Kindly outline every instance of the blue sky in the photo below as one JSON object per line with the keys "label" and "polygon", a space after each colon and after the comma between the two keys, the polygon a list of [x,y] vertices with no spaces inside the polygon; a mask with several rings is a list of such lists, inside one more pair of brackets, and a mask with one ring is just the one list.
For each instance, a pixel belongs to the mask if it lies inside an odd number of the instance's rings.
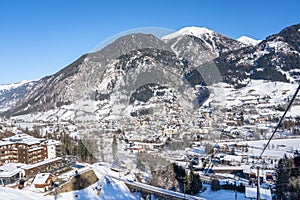
{"label": "blue sky", "polygon": [[83,54],[89,52],[110,36],[135,28],[148,27],[159,27],[177,30],[186,26],[194,26],[205,27],[233,38],[246,35],[256,39],[263,39],[269,35],[279,32],[283,28],[300,22],[300,0],[182,0],[129,0],[125,1],[73,0],[0,0],[0,84],[36,79],[55,73],[78,58]]}

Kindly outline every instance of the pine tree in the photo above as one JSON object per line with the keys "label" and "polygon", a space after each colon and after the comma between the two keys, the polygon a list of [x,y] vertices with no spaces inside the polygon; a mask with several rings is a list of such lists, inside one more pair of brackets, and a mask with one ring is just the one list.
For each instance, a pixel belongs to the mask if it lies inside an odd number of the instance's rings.
{"label": "pine tree", "polygon": [[185,185],[184,181],[186,176],[186,172],[184,168],[183,167],[178,165],[175,163],[173,163],[173,166],[175,174],[176,174],[175,177],[179,184],[179,189],[181,192],[185,192],[184,189],[185,189],[184,186],[185,188],[184,183]]}
{"label": "pine tree", "polygon": [[190,163],[189,169],[189,173],[186,177],[186,193],[189,194],[197,194],[202,187],[202,183],[200,179],[200,177],[199,175],[194,173],[193,167]]}
{"label": "pine tree", "polygon": [[213,191],[217,191],[221,189],[221,187],[219,181],[217,179],[213,179],[211,183],[211,190]]}
{"label": "pine tree", "polygon": [[78,144],[77,147],[78,145],[77,149],[77,153],[76,153],[84,163],[86,160],[85,152],[84,143],[83,145],[82,140],[78,140]]}
{"label": "pine tree", "polygon": [[100,149],[100,157],[102,162],[105,162],[104,149],[104,145],[103,136],[100,137],[100,143],[99,141],[100,147],[99,151]]}
{"label": "pine tree", "polygon": [[232,147],[230,153],[231,155],[235,155],[235,149],[236,148]]}
{"label": "pine tree", "polygon": [[209,154],[213,153],[213,146],[209,143],[208,143],[204,145],[205,147],[205,151],[208,155]]}
{"label": "pine tree", "polygon": [[202,182],[200,178],[200,175],[199,174],[195,174],[194,179],[193,183],[194,182],[193,190],[194,194],[200,193],[199,192],[202,188]]}
{"label": "pine tree", "polygon": [[187,173],[186,175],[185,190],[184,192],[187,194],[191,194],[192,184],[192,177],[190,173]]}
{"label": "pine tree", "polygon": [[118,155],[117,157],[118,147],[116,135],[113,135],[112,148],[113,162],[114,164],[118,164]]}
{"label": "pine tree", "polygon": [[293,190],[290,195],[290,199],[300,199],[300,186],[299,182],[295,182],[297,183],[293,186],[292,185],[292,190]]}
{"label": "pine tree", "polygon": [[175,178],[176,178],[175,169],[174,171],[174,166],[171,164],[169,164],[166,169],[166,189],[173,190],[178,187],[178,183]]}
{"label": "pine tree", "polygon": [[276,191],[275,194],[275,199],[278,200],[285,200],[289,199],[288,196],[289,191],[289,187],[290,183],[289,184],[289,179],[291,175],[291,171],[290,168],[293,167],[293,164],[290,159],[289,160],[285,154],[284,158],[280,159],[278,163],[278,165],[276,171],[277,178],[275,184]]}

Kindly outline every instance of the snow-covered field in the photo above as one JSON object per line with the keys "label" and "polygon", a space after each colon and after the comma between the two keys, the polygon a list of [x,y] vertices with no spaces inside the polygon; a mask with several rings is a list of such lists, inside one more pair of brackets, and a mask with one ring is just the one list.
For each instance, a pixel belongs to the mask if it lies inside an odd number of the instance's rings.
{"label": "snow-covered field", "polygon": [[46,199],[44,196],[38,193],[32,192],[33,191],[23,190],[15,189],[7,187],[0,187],[0,199],[5,200],[22,200],[20,199],[29,200],[42,200]]}
{"label": "snow-covered field", "polygon": [[245,193],[235,192],[236,191],[223,190],[215,191],[215,192],[210,189],[210,185],[205,185],[203,186],[207,189],[202,193],[201,193],[198,195],[197,196],[204,198],[208,200],[230,200],[235,199],[235,194],[237,194],[237,199],[240,200],[250,200],[245,197]]}
{"label": "snow-covered field", "polygon": [[[261,110],[265,104],[261,102],[264,98],[270,99],[265,103],[269,106],[281,104],[286,103],[286,99],[291,99],[296,90],[299,85],[289,83],[279,82],[275,82],[260,80],[251,80],[246,87],[239,89],[235,89],[231,86],[225,83],[220,83],[212,87],[212,89],[217,88],[223,90],[223,94],[219,95],[224,95],[225,99],[224,103],[226,107],[239,106],[245,104],[254,104],[252,105],[258,104],[258,110]],[[300,115],[300,112],[295,113],[298,109],[296,110],[291,109],[290,114]]]}
{"label": "snow-covered field", "polygon": [[[265,151],[263,155],[266,156],[276,156],[280,158],[281,158],[286,154],[288,155],[286,156],[291,156],[295,150],[300,150],[300,138],[296,138],[292,139],[272,139],[270,143]],[[268,140],[257,140],[255,141],[248,141],[232,142],[228,142],[222,143],[228,145],[235,144],[244,145],[242,144],[248,145],[249,149],[249,155],[259,156],[259,155],[266,144],[267,144]]]}

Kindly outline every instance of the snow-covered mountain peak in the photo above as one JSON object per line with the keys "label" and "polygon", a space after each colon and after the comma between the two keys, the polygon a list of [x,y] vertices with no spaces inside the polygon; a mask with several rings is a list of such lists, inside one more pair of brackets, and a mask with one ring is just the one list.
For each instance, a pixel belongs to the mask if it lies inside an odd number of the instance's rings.
{"label": "snow-covered mountain peak", "polygon": [[178,57],[187,59],[190,64],[197,66],[212,60],[220,55],[220,54],[229,52],[230,51],[239,49],[248,45],[246,45],[213,31],[203,27],[196,27],[187,27],[183,28],[178,31],[162,37],[162,40],[175,52]]}
{"label": "snow-covered mountain peak", "polygon": [[256,40],[247,36],[242,36],[240,37],[236,40],[244,44],[248,45],[255,46],[262,41],[260,40]]}
{"label": "snow-covered mountain peak", "polygon": [[197,27],[194,26],[190,27],[185,27],[176,32],[169,34],[161,38],[164,40],[168,40],[179,37],[180,36],[185,35],[189,35],[194,36],[200,38],[204,35],[207,34],[212,34],[214,31],[208,29],[204,27]]}
{"label": "snow-covered mountain peak", "polygon": [[197,27],[193,26],[191,27],[187,27],[183,28],[178,31],[179,33],[184,34],[193,35],[197,37],[198,36],[204,35],[205,34],[209,34],[213,33],[213,31],[208,29],[204,27]]}

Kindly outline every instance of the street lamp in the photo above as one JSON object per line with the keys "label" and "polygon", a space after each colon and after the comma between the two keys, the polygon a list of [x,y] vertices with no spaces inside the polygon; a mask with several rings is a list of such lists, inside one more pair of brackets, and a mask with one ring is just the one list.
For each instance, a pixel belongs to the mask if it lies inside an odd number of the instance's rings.
{"label": "street lamp", "polygon": [[237,200],[237,182],[239,181],[240,177],[236,175],[234,176],[235,182],[235,200]]}

